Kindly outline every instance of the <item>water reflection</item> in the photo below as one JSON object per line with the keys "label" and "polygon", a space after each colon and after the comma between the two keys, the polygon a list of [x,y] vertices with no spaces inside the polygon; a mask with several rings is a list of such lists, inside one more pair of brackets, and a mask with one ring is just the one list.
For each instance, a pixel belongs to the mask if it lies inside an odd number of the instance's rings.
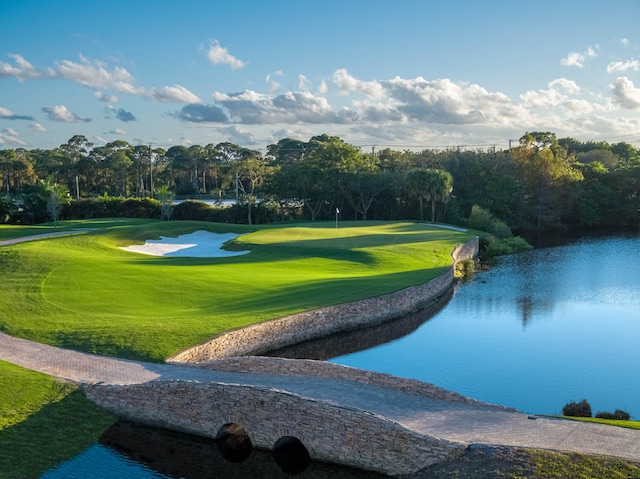
{"label": "water reflection", "polygon": [[240,462],[227,460],[215,440],[161,429],[121,422],[113,426],[100,438],[99,443],[91,447],[81,455],[43,475],[43,479],[81,478],[122,479],[160,479],[183,478],[187,479],[240,478],[282,479],[294,477],[304,479],[342,478],[347,479],[382,479],[388,476],[332,464],[311,461],[302,468],[298,457],[289,458],[281,455],[279,461],[292,468],[285,473],[271,452],[253,448],[246,458]]}
{"label": "water reflection", "polygon": [[568,245],[543,249],[501,258],[497,265],[457,288],[454,297],[445,308],[411,334],[373,348],[336,357],[333,362],[421,380],[485,401],[510,406],[528,413],[558,414],[567,402],[587,398],[595,412],[625,409],[635,418],[640,417],[640,384],[638,380],[640,357],[637,339],[640,335],[640,234],[613,237],[583,238]]}

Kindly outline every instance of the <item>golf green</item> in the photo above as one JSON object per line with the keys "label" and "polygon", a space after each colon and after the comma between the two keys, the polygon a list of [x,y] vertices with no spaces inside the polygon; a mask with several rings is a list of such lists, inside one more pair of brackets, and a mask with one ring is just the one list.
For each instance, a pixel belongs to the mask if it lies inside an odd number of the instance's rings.
{"label": "golf green", "polygon": [[[125,358],[161,361],[177,351],[199,343],[218,333],[293,313],[384,294],[426,282],[444,272],[451,263],[450,253],[456,245],[472,238],[471,234],[409,222],[342,222],[337,229],[333,222],[290,225],[247,226],[184,221],[165,222],[145,220],[64,222],[62,228],[90,228],[73,235],[59,236],[0,247],[0,270],[4,279],[0,295],[0,330],[9,334],[58,346]],[[153,256],[127,251],[120,248],[164,237],[174,237],[200,230],[242,235],[226,244],[226,249],[249,250],[248,254],[226,257],[203,257]],[[0,238],[20,237],[20,227],[2,227]],[[37,229],[41,233],[57,231],[53,229]]]}

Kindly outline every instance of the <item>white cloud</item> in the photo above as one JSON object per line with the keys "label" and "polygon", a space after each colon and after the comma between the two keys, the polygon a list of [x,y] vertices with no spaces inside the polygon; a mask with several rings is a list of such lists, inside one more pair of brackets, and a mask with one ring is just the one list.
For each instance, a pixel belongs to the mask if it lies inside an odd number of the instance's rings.
{"label": "white cloud", "polygon": [[228,141],[236,144],[245,145],[254,145],[258,144],[258,142],[253,134],[249,131],[236,125],[224,127],[218,129],[218,132],[226,137]]}
{"label": "white cloud", "polygon": [[216,92],[213,95],[215,102],[223,107],[228,111],[231,121],[235,123],[254,124],[277,124],[290,122],[321,123],[343,123],[346,119],[344,115],[349,116],[349,111],[334,113],[326,98],[315,96],[309,92],[288,92],[274,97],[257,93],[251,90],[245,91],[233,94],[227,94]]}
{"label": "white cloud", "polygon": [[611,87],[613,94],[613,102],[621,107],[625,109],[640,109],[640,88],[635,87],[634,83],[626,77],[618,77]]}
{"label": "white cloud", "polygon": [[118,97],[113,95],[110,95],[100,91],[96,91],[95,93],[94,91],[94,97],[98,99],[100,101],[106,103],[115,103],[119,101]]}
{"label": "white cloud", "polygon": [[299,75],[299,80],[298,89],[302,91],[309,91],[310,89],[310,82],[306,76],[302,74]]}
{"label": "white cloud", "polygon": [[134,80],[131,74],[124,68],[117,66],[110,70],[100,61],[87,59],[80,54],[80,63],[69,60],[64,60],[58,63],[51,76],[68,80],[78,84],[92,88],[103,89],[110,89],[124,93],[135,94],[139,94],[140,90],[133,85]]}
{"label": "white cloud", "polygon": [[322,94],[326,94],[328,90],[328,87],[326,81],[323,79],[318,88],[318,93]]}
{"label": "white cloud", "polygon": [[10,110],[6,108],[0,107],[0,117],[1,119],[12,120],[31,120],[31,121],[35,120],[32,116],[26,115],[17,115],[15,114]]}
{"label": "white cloud", "polygon": [[625,62],[619,61],[611,62],[607,67],[607,73],[618,72],[623,72],[629,70],[640,71],[640,61],[636,60],[629,60]]}
{"label": "white cloud", "polygon": [[80,122],[89,122],[92,120],[89,118],[84,118],[77,115],[71,112],[63,105],[58,105],[54,106],[43,107],[42,109],[48,116],[51,121],[61,122],[65,123]]}
{"label": "white cloud", "polygon": [[43,127],[43,126],[36,122],[29,124],[29,128],[33,130],[34,131],[43,133],[48,131]]}
{"label": "white cloud", "polygon": [[20,134],[16,131],[11,128],[8,128],[0,132],[0,144],[8,143],[14,145],[20,146],[24,146],[27,144],[19,138]]}
{"label": "white cloud", "polygon": [[56,63],[55,68],[36,69],[22,57],[14,54],[9,54],[15,61],[15,66],[0,61],[0,77],[14,77],[21,81],[49,78],[63,79],[96,90],[94,94],[95,98],[102,102],[111,103],[117,102],[119,98],[105,91],[110,90],[142,97],[157,102],[196,103],[202,102],[197,96],[181,85],[167,86],[159,89],[136,86],[134,78],[124,67],[116,66],[111,68],[102,62],[79,55],[80,61],[63,60]]}
{"label": "white cloud", "polygon": [[519,96],[526,106],[531,107],[539,107],[552,108],[568,100],[567,94],[577,94],[582,90],[574,81],[564,78],[560,78],[549,82],[547,90],[529,91]]}
{"label": "white cloud", "polygon": [[626,38],[622,38],[621,37],[620,42],[624,47],[628,47],[630,43],[628,39]]}
{"label": "white cloud", "polygon": [[201,99],[184,87],[180,85],[176,85],[172,87],[165,87],[159,90],[151,89],[148,94],[148,95],[156,101],[161,102],[168,102],[192,104],[201,103]]}
{"label": "white cloud", "polygon": [[245,62],[235,57],[229,53],[227,49],[221,46],[216,39],[209,48],[207,55],[210,62],[214,65],[229,65],[232,70],[243,68],[246,64]]}
{"label": "white cloud", "polygon": [[119,128],[115,128],[117,129],[111,130],[110,129],[109,134],[116,135],[126,135],[127,132],[126,131]]}
{"label": "white cloud", "polygon": [[596,57],[597,53],[595,49],[589,46],[586,51],[581,53],[579,52],[571,52],[564,58],[560,61],[562,65],[567,66],[573,66],[581,68],[583,67],[585,62],[588,57]]}
{"label": "white cloud", "polygon": [[46,72],[39,71],[34,67],[20,55],[11,53],[7,55],[14,60],[14,65],[0,61],[0,77],[12,77],[21,81],[40,78],[44,76]]}
{"label": "white cloud", "polygon": [[333,75],[332,80],[343,94],[347,94],[353,92],[360,92],[372,97],[379,98],[384,95],[384,89],[379,82],[375,81],[364,82],[357,79],[348,73],[347,69],[337,69]]}

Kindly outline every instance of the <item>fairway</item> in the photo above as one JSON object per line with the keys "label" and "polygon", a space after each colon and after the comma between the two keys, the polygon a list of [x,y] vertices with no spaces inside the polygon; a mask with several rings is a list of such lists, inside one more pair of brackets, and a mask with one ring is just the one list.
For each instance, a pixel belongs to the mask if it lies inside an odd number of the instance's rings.
{"label": "fairway", "polygon": [[[146,220],[65,222],[63,228],[93,228],[72,236],[62,236],[0,247],[0,270],[4,279],[0,297],[0,330],[12,335],[67,348],[134,359],[161,361],[180,350],[199,343],[224,331],[302,311],[379,295],[426,282],[444,272],[451,263],[450,253],[456,245],[472,238],[470,234],[413,223],[342,222],[338,228],[332,223],[254,226],[191,222],[163,222]],[[226,248],[251,252],[241,256],[213,258],[156,257],[125,251],[120,248],[162,237],[174,237],[199,230],[240,235]],[[0,237],[18,237],[22,227],[4,227],[0,231]],[[38,228],[39,233],[54,231]]]}

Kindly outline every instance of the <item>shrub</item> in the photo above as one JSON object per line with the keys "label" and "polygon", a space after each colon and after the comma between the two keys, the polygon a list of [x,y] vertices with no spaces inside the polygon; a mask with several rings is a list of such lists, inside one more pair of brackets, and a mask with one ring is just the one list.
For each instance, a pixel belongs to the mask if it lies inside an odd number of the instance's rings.
{"label": "shrub", "polygon": [[586,399],[584,399],[578,403],[572,401],[566,404],[563,408],[563,416],[582,417],[592,417],[592,412],[590,404],[588,403]]}
{"label": "shrub", "polygon": [[511,237],[512,233],[507,224],[494,216],[491,212],[475,204],[472,208],[471,213],[468,219],[468,226],[473,229],[484,231],[490,233],[500,239]]}
{"label": "shrub", "polygon": [[606,411],[598,412],[595,417],[600,419],[621,420],[630,420],[630,415],[628,412],[618,409],[616,409],[614,413],[611,413]]}

